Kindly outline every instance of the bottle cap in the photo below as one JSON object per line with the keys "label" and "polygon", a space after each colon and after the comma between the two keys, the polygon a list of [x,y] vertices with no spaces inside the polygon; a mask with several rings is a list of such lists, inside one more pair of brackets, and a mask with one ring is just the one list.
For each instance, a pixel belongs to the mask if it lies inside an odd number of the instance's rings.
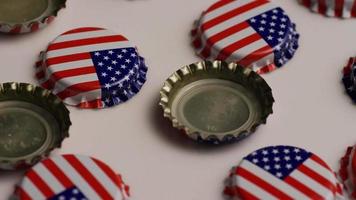
{"label": "bottle cap", "polygon": [[314,12],[319,13],[326,16],[333,17],[345,18],[356,17],[356,0],[298,0],[301,4],[305,6]]}
{"label": "bottle cap", "polygon": [[60,147],[63,140],[69,136],[68,131],[71,124],[69,116],[69,112],[60,99],[47,90],[25,83],[5,83],[0,85],[0,132],[1,136],[0,145],[0,169],[13,170],[33,165],[46,156],[55,148]]}
{"label": "bottle cap", "polygon": [[356,199],[356,163],[355,146],[351,146],[353,147],[348,147],[345,156],[341,158],[340,165],[339,176],[341,179],[345,187],[347,192],[349,195],[350,199]]}
{"label": "bottle cap", "polygon": [[351,57],[348,62],[348,63],[343,69],[343,76],[342,80],[345,87],[346,93],[350,96],[354,103],[355,101],[356,103],[356,62],[356,58],[352,57]]}
{"label": "bottle cap", "polygon": [[66,1],[67,0],[4,0],[0,1],[0,32],[16,34],[21,33],[33,32],[43,27],[52,22],[57,15],[59,10],[65,7]]}
{"label": "bottle cap", "polygon": [[245,157],[238,166],[232,169],[225,193],[234,199],[238,198],[245,199],[314,199],[337,200],[344,199],[342,186],[338,181],[335,174],[327,164],[319,157],[312,153],[300,148],[289,146],[270,146],[258,150]]}
{"label": "bottle cap", "polygon": [[143,58],[139,54],[135,46],[133,45],[123,36],[102,28],[88,27],[71,30],[65,33],[56,38],[40,56],[40,60],[36,65],[36,76],[43,87],[53,91],[53,93],[59,96],[66,104],[83,108],[101,108],[114,106],[126,101],[134,96],[140,90],[146,79],[147,67]]}
{"label": "bottle cap", "polygon": [[129,188],[122,180],[121,175],[117,175],[108,165],[97,159],[91,157],[78,155],[62,155],[49,158],[42,161],[29,170],[21,182],[16,188],[13,199],[78,199],[82,200],[97,199],[104,199],[127,200],[129,196]]}
{"label": "bottle cap", "polygon": [[160,92],[160,104],[164,112],[164,116],[170,119],[173,123],[174,127],[184,130],[189,137],[196,140],[211,143],[222,143],[240,140],[255,131],[256,127],[266,122],[267,117],[272,113],[272,106],[274,102],[271,89],[263,78],[249,68],[243,68],[234,63],[228,64],[222,61],[205,61],[182,67],[168,78]]}
{"label": "bottle cap", "polygon": [[198,55],[205,59],[214,60],[223,60],[229,62],[236,62],[241,65],[246,67],[250,67],[258,73],[265,73],[281,67],[293,57],[298,47],[298,43],[299,35],[296,31],[295,25],[281,8],[273,4],[267,0],[221,0],[214,4],[204,12],[198,21],[196,21],[192,34],[194,46]]}

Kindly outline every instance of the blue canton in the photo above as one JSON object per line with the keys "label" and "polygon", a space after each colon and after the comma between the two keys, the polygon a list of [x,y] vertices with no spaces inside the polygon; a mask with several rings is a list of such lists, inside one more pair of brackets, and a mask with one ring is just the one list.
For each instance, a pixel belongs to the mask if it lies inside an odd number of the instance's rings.
{"label": "blue canton", "polygon": [[88,200],[88,199],[78,188],[74,187],[67,189],[61,193],[49,199],[52,200],[84,200]]}
{"label": "blue canton", "polygon": [[98,78],[102,87],[102,100],[108,108],[109,107],[115,105],[119,102],[128,100],[127,99],[123,91],[129,85],[132,80],[133,76],[137,74],[137,71],[139,67],[139,56],[137,53],[135,48],[122,48],[120,49],[115,49],[91,52],[91,56],[97,72]]}
{"label": "blue canton", "polygon": [[269,147],[261,149],[251,154],[243,159],[247,160],[261,168],[278,178],[282,179],[282,180],[288,176],[296,169],[305,161],[311,156],[311,153],[301,149],[295,147],[285,146],[277,146],[273,147]]}
{"label": "blue canton", "polygon": [[289,18],[281,8],[276,8],[266,12],[252,18],[247,21],[253,29],[265,40],[274,51],[275,61],[276,66],[280,67],[294,55],[285,55],[286,50],[293,47],[288,46],[293,38],[291,36],[296,33],[293,33],[293,26]]}

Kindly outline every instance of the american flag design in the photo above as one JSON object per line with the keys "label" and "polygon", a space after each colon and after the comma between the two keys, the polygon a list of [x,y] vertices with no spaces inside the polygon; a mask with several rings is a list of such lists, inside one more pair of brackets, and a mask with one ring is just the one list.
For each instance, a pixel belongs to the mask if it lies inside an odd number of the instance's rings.
{"label": "american flag design", "polygon": [[350,96],[354,103],[355,101],[356,103],[356,58],[352,57],[351,57],[348,62],[348,64],[344,67],[343,72],[343,76],[342,80],[346,90],[346,93]]}
{"label": "american flag design", "polygon": [[63,155],[61,156],[53,157],[42,161],[29,170],[21,182],[17,187],[13,198],[23,200],[97,200],[101,199],[110,200],[127,200],[129,197],[129,188],[123,181],[120,175],[118,175],[106,164],[94,158],[76,155]]}
{"label": "american flag design", "polygon": [[346,154],[341,158],[340,163],[339,176],[343,183],[345,187],[346,192],[349,194],[350,199],[356,199],[356,163],[355,146],[352,146],[347,148]]}
{"label": "american flag design", "polygon": [[298,0],[301,4],[309,8],[313,11],[321,14],[326,16],[333,17],[345,18],[356,17],[356,0]]}
{"label": "american flag design", "polygon": [[194,46],[198,55],[205,59],[214,60],[223,60],[229,62],[235,62],[246,67],[250,67],[260,74],[269,72],[279,67],[281,67],[293,57],[298,47],[299,34],[296,32],[295,25],[281,8],[277,7],[267,0],[220,0],[204,12],[201,17],[196,23],[194,30],[192,32]]}
{"label": "american flag design", "polygon": [[323,199],[327,200],[344,199],[342,186],[338,181],[335,174],[325,162],[317,156],[307,151],[296,147],[286,146],[274,146],[260,149],[245,157],[238,167],[232,170],[230,182],[225,192],[234,198],[249,199],[281,199],[285,200],[292,199]]}
{"label": "american flag design", "polygon": [[65,33],[56,38],[48,47],[46,51],[41,53],[40,61],[36,63],[36,76],[40,83],[43,87],[50,90],[60,98],[67,104],[83,108],[100,108],[111,107],[126,101],[139,92],[146,80],[147,67],[144,60],[139,54],[136,48],[123,36],[117,34],[105,29],[92,27],[85,27],[72,30]]}

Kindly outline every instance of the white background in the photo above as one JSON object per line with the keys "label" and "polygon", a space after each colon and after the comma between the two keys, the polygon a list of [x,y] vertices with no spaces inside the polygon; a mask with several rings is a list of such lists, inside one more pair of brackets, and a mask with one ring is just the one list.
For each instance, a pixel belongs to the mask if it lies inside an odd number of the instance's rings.
{"label": "white background", "polygon": [[[113,108],[102,110],[81,110],[70,107],[72,124],[70,131],[70,138],[65,140],[62,148],[52,155],[67,153],[91,155],[106,162],[123,175],[130,187],[134,200],[215,200],[222,199],[223,182],[232,166],[238,164],[243,156],[263,146],[279,144],[294,145],[305,148],[321,156],[337,171],[340,158],[348,145],[354,145],[356,138],[356,108],[345,93],[341,81],[342,69],[350,56],[356,56],[356,19],[343,20],[328,18],[310,12],[293,0],[273,0],[288,12],[301,35],[300,48],[292,61],[282,68],[264,76],[272,88],[275,99],[274,113],[268,120],[267,125],[261,126],[254,135],[239,143],[217,147],[209,147],[197,144],[179,135],[162,116],[158,103],[159,91],[165,79],[180,67],[200,60],[191,48],[189,33],[194,20],[198,18],[200,13],[216,0],[137,0],[133,1],[117,0],[74,0],[68,2],[67,9],[61,11],[58,18],[48,27],[36,33],[18,36],[8,36],[0,35],[0,82],[14,81],[36,83],[33,66],[40,51],[58,35],[70,29],[82,26],[96,26],[105,27],[123,34],[136,44],[149,65],[148,81],[139,94],[129,102]],[[23,172],[0,172],[0,199],[5,199],[12,193],[14,184],[20,181]]]}

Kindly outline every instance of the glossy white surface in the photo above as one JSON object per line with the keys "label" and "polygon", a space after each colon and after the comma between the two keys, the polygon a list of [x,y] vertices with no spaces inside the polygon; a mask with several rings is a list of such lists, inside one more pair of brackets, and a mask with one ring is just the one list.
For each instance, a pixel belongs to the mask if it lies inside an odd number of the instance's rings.
{"label": "glossy white surface", "polygon": [[[166,77],[183,65],[199,61],[190,45],[189,33],[193,23],[202,11],[216,0],[137,0],[133,1],[117,0],[75,0],[68,2],[67,8],[60,13],[56,21],[48,27],[36,33],[18,36],[0,36],[0,82],[15,81],[37,83],[34,77],[34,64],[40,51],[59,34],[75,27],[88,26],[102,26],[124,34],[138,46],[142,55],[146,57],[149,67],[148,80],[141,93],[125,104],[105,110],[81,110],[70,108],[73,125],[70,131],[71,137],[65,141],[61,150],[57,150],[53,154],[75,153],[94,156],[109,164],[124,176],[125,180],[131,187],[133,199],[140,200],[215,200],[222,199],[223,182],[232,166],[238,164],[242,157],[260,147],[276,144],[287,144],[305,148],[321,156],[336,170],[339,160],[348,145],[354,144],[356,140],[356,107],[345,93],[341,80],[341,71],[349,56],[356,56],[356,19],[343,20],[323,17],[306,9],[293,0],[273,0],[288,12],[301,35],[300,48],[293,59],[285,67],[264,76],[272,88],[276,102],[273,115],[268,119],[268,124],[259,128],[255,134],[240,143],[219,147],[209,147],[197,144],[179,135],[162,116],[161,111],[158,106],[158,93]],[[14,184],[21,179],[22,172],[0,172],[0,199],[6,199],[12,193]]]}

